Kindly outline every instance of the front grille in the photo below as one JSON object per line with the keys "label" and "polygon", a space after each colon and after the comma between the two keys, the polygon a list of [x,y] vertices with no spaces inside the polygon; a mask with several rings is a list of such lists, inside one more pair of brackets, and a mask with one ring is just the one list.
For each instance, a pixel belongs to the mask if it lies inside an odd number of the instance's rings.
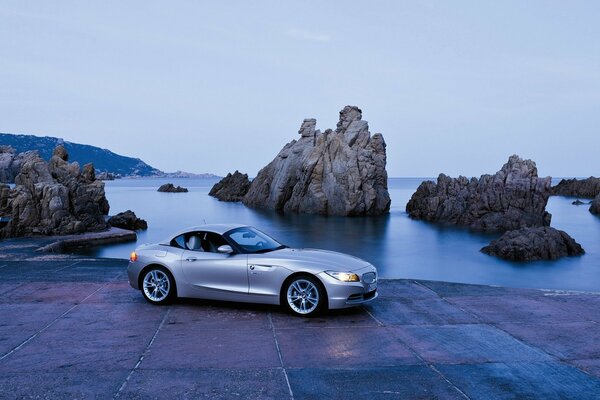
{"label": "front grille", "polygon": [[377,277],[375,272],[368,272],[364,274],[363,273],[362,278],[363,282],[368,283],[366,284],[371,284],[375,282],[376,282]]}

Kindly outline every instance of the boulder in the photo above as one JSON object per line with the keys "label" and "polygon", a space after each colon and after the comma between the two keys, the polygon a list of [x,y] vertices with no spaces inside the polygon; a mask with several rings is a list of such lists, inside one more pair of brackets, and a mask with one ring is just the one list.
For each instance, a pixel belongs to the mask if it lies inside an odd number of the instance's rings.
{"label": "boulder", "polygon": [[111,217],[108,221],[109,224],[114,227],[130,230],[144,230],[148,228],[147,222],[145,220],[138,218],[134,212],[128,209],[127,211],[119,213]]}
{"label": "boulder", "polygon": [[585,198],[593,198],[600,194],[600,178],[592,177],[584,179],[562,179],[557,186],[552,187],[552,195],[571,196]]}
{"label": "boulder", "polygon": [[600,215],[600,194],[593,199],[593,200],[589,209],[589,210],[592,214],[599,215]]}
{"label": "boulder", "polygon": [[575,256],[584,254],[585,252],[581,246],[571,237],[565,232],[549,227],[530,227],[506,232],[500,237],[481,249],[483,253],[514,261],[553,260],[566,256]]}
{"label": "boulder", "polygon": [[487,231],[506,231],[527,227],[550,226],[551,215],[545,209],[550,194],[551,177],[539,178],[535,163],[530,160],[524,160],[514,154],[503,167],[495,175],[482,175],[479,179],[466,177],[452,178],[440,173],[437,182],[429,181],[423,182],[412,196],[406,207],[406,211],[412,218],[447,224],[466,226],[474,230]]}
{"label": "boulder", "polygon": [[20,169],[23,161],[23,154],[16,154],[15,150],[10,146],[0,146],[0,183],[14,183],[14,180]]}
{"label": "boulder", "polygon": [[229,173],[221,180],[213,186],[208,195],[215,197],[220,201],[233,202],[241,201],[248,191],[251,183],[247,174],[242,174],[236,170],[233,174]]}
{"label": "boulder", "polygon": [[316,119],[304,119],[298,132],[301,137],[286,144],[273,161],[261,170],[252,182],[248,191],[243,200],[244,204],[251,207],[272,209],[286,213],[303,213],[327,215],[353,216],[364,215],[373,216],[389,213],[390,199],[387,186],[386,157],[386,146],[383,136],[378,133],[371,135],[367,121],[362,120],[362,112],[358,107],[346,106],[341,112],[335,132],[329,129],[322,132],[316,129]]}
{"label": "boulder", "polygon": [[104,192],[104,184],[99,181],[89,181],[90,176],[81,174],[77,163],[67,163],[68,155],[64,149],[57,148],[51,160],[47,164],[35,150],[20,154],[22,161],[20,171],[15,178],[15,188],[7,190],[5,186],[0,189],[0,216],[10,220],[0,231],[0,238],[37,235],[60,235],[102,230],[108,228],[103,216],[108,213],[109,205]]}
{"label": "boulder", "polygon": [[158,192],[179,193],[188,192],[188,189],[180,186],[175,186],[171,183],[161,185],[158,189]]}

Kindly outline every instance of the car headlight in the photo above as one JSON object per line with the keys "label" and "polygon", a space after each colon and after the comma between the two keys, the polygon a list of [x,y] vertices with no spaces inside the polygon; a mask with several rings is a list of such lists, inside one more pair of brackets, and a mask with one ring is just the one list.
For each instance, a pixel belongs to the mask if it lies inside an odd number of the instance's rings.
{"label": "car headlight", "polygon": [[325,271],[328,275],[338,280],[345,282],[359,282],[360,280],[359,276],[357,274],[348,272]]}

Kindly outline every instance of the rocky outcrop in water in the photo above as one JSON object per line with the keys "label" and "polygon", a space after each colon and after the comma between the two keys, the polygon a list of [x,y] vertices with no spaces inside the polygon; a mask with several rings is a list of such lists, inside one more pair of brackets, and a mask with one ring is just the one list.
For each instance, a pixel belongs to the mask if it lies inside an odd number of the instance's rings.
{"label": "rocky outcrop in water", "polygon": [[103,216],[109,212],[109,205],[104,192],[104,182],[95,180],[93,164],[86,164],[81,172],[78,163],[68,163],[68,155],[63,146],[57,146],[52,157],[48,163],[41,159],[36,151],[23,153],[22,163],[19,174],[15,178],[15,186],[12,190],[0,189],[0,215],[11,220],[0,231],[0,237],[9,237],[39,235],[69,234],[103,230],[108,228]]}
{"label": "rocky outcrop in water", "polygon": [[534,228],[524,228],[517,230],[506,232],[500,237],[481,249],[483,253],[514,261],[553,260],[566,256],[575,256],[584,254],[585,252],[581,246],[571,237],[565,232],[549,227],[536,227]]}
{"label": "rocky outcrop in water", "polygon": [[248,191],[251,184],[247,174],[243,174],[236,170],[233,174],[230,173],[211,188],[209,195],[214,197],[221,201],[230,202],[236,202],[241,201]]}
{"label": "rocky outcrop in water", "polygon": [[16,154],[16,151],[10,146],[0,146],[0,182],[5,183],[14,183],[14,180],[20,169],[23,162],[24,154]]}
{"label": "rocky outcrop in water", "polygon": [[590,207],[589,210],[592,214],[599,215],[600,215],[600,194],[596,196],[592,202]]}
{"label": "rocky outcrop in water", "polygon": [[593,198],[600,194],[600,178],[592,177],[584,179],[562,179],[557,186],[552,187],[552,194],[554,195],[569,196],[587,198]]}
{"label": "rocky outcrop in water", "polygon": [[329,129],[323,132],[316,130],[316,119],[304,119],[299,131],[300,138],[285,145],[274,160],[260,171],[253,181],[243,201],[247,206],[277,210],[287,213],[303,213],[348,216],[366,215],[373,216],[389,212],[390,198],[387,187],[386,156],[386,145],[382,135],[378,133],[371,135],[367,121],[362,120],[362,112],[358,107],[346,106],[340,113],[340,117],[335,131]]}
{"label": "rocky outcrop in water", "polygon": [[171,183],[161,185],[158,189],[158,192],[177,193],[183,193],[188,192],[188,189],[180,186],[176,186]]}
{"label": "rocky outcrop in water", "polygon": [[441,173],[436,182],[431,181],[423,182],[412,196],[405,209],[412,218],[447,224],[467,226],[474,230],[491,231],[504,231],[518,229],[524,227],[550,226],[551,215],[545,209],[550,193],[551,177],[539,178],[535,163],[530,160],[524,160],[514,154],[503,167],[495,175],[482,175],[479,179],[462,177],[451,178]]}
{"label": "rocky outcrop in water", "polygon": [[138,218],[134,212],[128,209],[127,211],[119,213],[109,218],[108,222],[111,226],[124,229],[131,230],[144,230],[148,228],[147,222],[145,220]]}

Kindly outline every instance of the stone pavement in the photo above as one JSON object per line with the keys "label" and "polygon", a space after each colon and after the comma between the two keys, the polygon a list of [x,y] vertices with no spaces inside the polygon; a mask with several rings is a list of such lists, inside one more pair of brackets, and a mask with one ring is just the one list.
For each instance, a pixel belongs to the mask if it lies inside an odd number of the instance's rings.
{"label": "stone pavement", "polygon": [[287,315],[279,307],[183,300],[172,306],[151,306],[126,282],[126,261],[51,256],[47,258],[0,259],[0,399],[26,398],[131,398],[338,399],[600,399],[600,294],[515,289],[411,280],[389,280],[380,282],[380,298],[369,306],[334,312],[309,320]]}

